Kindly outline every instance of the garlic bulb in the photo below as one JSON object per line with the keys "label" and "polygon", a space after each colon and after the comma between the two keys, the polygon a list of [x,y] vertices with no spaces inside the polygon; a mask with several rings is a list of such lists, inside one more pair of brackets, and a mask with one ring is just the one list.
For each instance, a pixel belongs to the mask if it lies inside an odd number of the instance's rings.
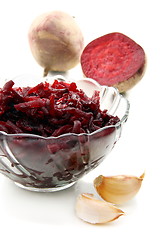
{"label": "garlic bulb", "polygon": [[118,218],[122,215],[124,214],[124,212],[110,203],[105,202],[105,201],[94,198],[93,194],[91,194],[83,193],[78,196],[76,203],[76,208],[75,208],[77,216],[84,221],[94,224],[111,222],[112,221]]}
{"label": "garlic bulb", "polygon": [[94,186],[98,193],[105,201],[110,202],[116,204],[122,204],[133,198],[136,195],[140,188],[142,183],[143,177],[144,179],[144,174],[143,174],[139,177],[132,176],[126,175],[119,175],[115,176],[107,177],[101,175],[97,177],[94,181]]}

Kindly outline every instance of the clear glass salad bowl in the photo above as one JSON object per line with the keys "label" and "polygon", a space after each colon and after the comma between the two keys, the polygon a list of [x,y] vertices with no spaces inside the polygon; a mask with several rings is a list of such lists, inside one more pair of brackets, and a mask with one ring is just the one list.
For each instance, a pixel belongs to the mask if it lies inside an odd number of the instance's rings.
{"label": "clear glass salad bowl", "polygon": [[[128,118],[129,110],[129,101],[121,95],[116,88],[98,85],[98,83],[91,79],[84,79],[75,81],[79,89],[83,89],[88,96],[92,96],[95,90],[100,91],[100,104],[101,110],[107,109],[109,114],[119,117],[120,121],[115,125],[107,126],[99,129],[90,134],[84,133],[79,134],[69,133],[56,137],[43,137],[38,135],[21,133],[17,134],[8,134],[0,130],[0,172],[16,183],[19,186],[26,189],[34,191],[49,192],[65,189],[73,184],[87,173],[98,166],[113,148],[121,135],[122,127]],[[58,75],[58,76],[43,78],[43,81],[47,81],[52,82],[56,79],[69,82],[69,81]],[[23,77],[13,79],[15,83],[24,84]],[[27,85],[30,81],[26,81]]]}

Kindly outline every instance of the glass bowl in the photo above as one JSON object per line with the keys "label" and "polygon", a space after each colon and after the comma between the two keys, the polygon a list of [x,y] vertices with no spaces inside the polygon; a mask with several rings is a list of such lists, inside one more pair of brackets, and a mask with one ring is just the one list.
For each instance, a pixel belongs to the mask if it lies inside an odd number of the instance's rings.
{"label": "glass bowl", "polygon": [[[98,166],[105,158],[113,148],[121,135],[122,127],[128,118],[129,110],[129,101],[121,95],[116,88],[99,85],[96,81],[86,78],[83,79],[75,81],[79,89],[83,89],[88,96],[92,96],[93,92],[96,90],[100,91],[100,102],[101,110],[107,109],[109,114],[119,117],[120,121],[115,125],[107,126],[97,130],[94,132],[89,134],[85,133],[78,134],[70,133],[55,137],[43,137],[38,135],[19,133],[21,134],[8,134],[0,130],[0,172],[16,183],[20,187],[33,191],[48,192],[56,191],[64,189],[74,184],[87,173]],[[29,79],[33,82],[33,78],[21,76],[13,79],[18,85],[26,83],[29,85]],[[68,82],[70,82],[60,75],[52,77],[46,77],[41,80],[45,81],[52,82],[56,79]]]}

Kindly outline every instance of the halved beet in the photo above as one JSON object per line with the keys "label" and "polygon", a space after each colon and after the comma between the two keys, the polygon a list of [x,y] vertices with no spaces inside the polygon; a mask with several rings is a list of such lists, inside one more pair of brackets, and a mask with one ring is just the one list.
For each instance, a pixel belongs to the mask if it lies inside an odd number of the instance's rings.
{"label": "halved beet", "polygon": [[134,41],[122,33],[115,32],[113,33],[107,34],[94,40],[87,45],[83,51],[81,58],[81,65],[85,76],[94,79],[102,85],[113,86],[118,88],[120,92],[124,92],[128,90],[134,86],[143,76],[145,67],[145,53],[142,47]]}

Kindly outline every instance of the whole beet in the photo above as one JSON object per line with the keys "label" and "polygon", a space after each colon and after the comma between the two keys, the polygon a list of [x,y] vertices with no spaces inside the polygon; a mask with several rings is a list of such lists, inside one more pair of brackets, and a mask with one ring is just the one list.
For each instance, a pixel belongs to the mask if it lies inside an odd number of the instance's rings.
{"label": "whole beet", "polygon": [[84,41],[82,33],[79,27],[76,23],[74,18],[68,14],[60,11],[53,11],[48,13],[43,14],[35,19],[31,25],[29,31],[28,35],[30,47],[33,55],[35,59],[44,69],[44,76],[46,76],[49,71],[66,71],[72,68],[78,64],[80,59],[84,44]]}

